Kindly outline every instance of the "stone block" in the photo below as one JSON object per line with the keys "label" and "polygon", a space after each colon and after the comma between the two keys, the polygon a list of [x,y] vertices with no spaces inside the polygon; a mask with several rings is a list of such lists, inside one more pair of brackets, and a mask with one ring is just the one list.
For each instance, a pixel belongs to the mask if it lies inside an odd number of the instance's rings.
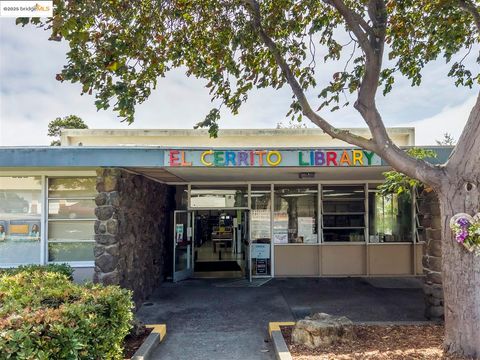
{"label": "stone block", "polygon": [[97,206],[99,206],[106,205],[107,203],[108,197],[106,193],[104,192],[100,192],[102,193],[97,194],[95,198],[95,202]]}
{"label": "stone block", "polygon": [[336,317],[323,313],[317,313],[311,317],[307,317],[304,319],[297,322],[292,333],[292,339],[293,343],[306,346],[310,348],[315,348],[341,342],[350,342],[354,337],[353,324],[347,317]]}
{"label": "stone block", "polygon": [[443,319],[444,315],[444,307],[442,306],[431,306],[426,309],[426,314],[425,314],[428,319],[433,319],[431,320],[439,319]]}
{"label": "stone block", "polygon": [[424,255],[422,259],[422,264],[425,269],[432,271],[441,272],[442,267],[441,263],[441,259],[440,257]]}
{"label": "stone block", "polygon": [[96,234],[95,236],[95,240],[98,244],[107,245],[111,245],[117,243],[117,239],[115,236],[106,234]]}
{"label": "stone block", "polygon": [[105,251],[105,246],[99,244],[95,244],[94,249],[94,257],[96,258],[102,255]]}
{"label": "stone block", "polygon": [[100,206],[95,208],[95,214],[99,220],[107,220],[111,218],[114,213],[115,208],[109,205],[105,205],[107,206]]}
{"label": "stone block", "polygon": [[107,232],[114,235],[117,234],[118,230],[118,224],[117,220],[113,219],[109,219],[106,223],[106,228]]}
{"label": "stone block", "polygon": [[98,281],[96,282],[99,282],[105,285],[119,285],[120,283],[120,277],[118,271],[113,271],[109,273],[102,273],[98,274]]}
{"label": "stone block", "polygon": [[426,237],[427,241],[434,240],[440,240],[441,242],[442,237],[441,230],[439,229],[435,229],[429,228],[427,229],[426,230]]}
{"label": "stone block", "polygon": [[113,191],[109,193],[108,198],[108,204],[113,206],[115,207],[119,207],[120,205],[120,197],[118,191]]}
{"label": "stone block", "polygon": [[426,280],[434,284],[442,284],[442,275],[440,272],[432,271],[427,271],[426,274]]}
{"label": "stone block", "polygon": [[103,273],[107,273],[111,272],[116,269],[118,263],[118,259],[116,256],[112,256],[111,254],[105,252],[101,255],[95,258],[95,264]]}
{"label": "stone block", "polygon": [[118,179],[117,175],[108,175],[110,176],[105,176],[103,180],[104,184],[104,190],[105,192],[109,192],[117,190],[117,183]]}
{"label": "stone block", "polygon": [[118,258],[120,254],[120,250],[118,244],[113,244],[115,245],[112,245],[105,247],[105,251],[111,255]]}
{"label": "stone block", "polygon": [[442,241],[438,240],[430,240],[426,242],[426,255],[430,256],[441,257],[442,255]]}

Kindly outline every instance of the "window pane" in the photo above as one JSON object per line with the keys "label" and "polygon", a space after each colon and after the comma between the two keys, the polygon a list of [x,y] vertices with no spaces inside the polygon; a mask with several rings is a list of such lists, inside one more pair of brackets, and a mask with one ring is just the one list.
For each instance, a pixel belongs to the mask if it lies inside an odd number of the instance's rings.
{"label": "window pane", "polygon": [[49,178],[48,184],[48,194],[49,198],[58,198],[95,197],[97,193],[96,190],[96,178],[92,177],[88,177],[86,178]]}
{"label": "window pane", "polygon": [[365,196],[364,189],[364,185],[346,186],[337,186],[325,185],[322,187],[323,199],[363,199]]}
{"label": "window pane", "polygon": [[88,261],[94,261],[94,256],[93,251],[94,245],[93,241],[88,243],[50,243],[49,246],[48,257],[50,262]]}
{"label": "window pane", "polygon": [[274,239],[274,243],[317,243],[317,185],[312,186],[279,186],[275,186]]}
{"label": "window pane", "polygon": [[246,186],[232,186],[210,187],[192,186],[190,196],[190,206],[193,208],[223,208],[246,207],[248,206],[248,192]]}
{"label": "window pane", "polygon": [[66,240],[94,240],[94,221],[49,221],[48,237],[49,241],[55,240],[59,241]]}
{"label": "window pane", "polygon": [[383,196],[375,192],[369,193],[369,224],[370,242],[412,242],[412,224],[411,201],[410,197],[406,196],[389,195]]}
{"label": "window pane", "polygon": [[0,177],[0,265],[10,265],[32,263],[39,263],[41,250],[40,248],[42,200],[41,191],[41,177]]}
{"label": "window pane", "polygon": [[48,205],[49,209],[49,213],[48,215],[50,219],[95,219],[95,215],[94,211],[96,206],[94,200],[75,200],[61,199],[59,200],[49,200]]}

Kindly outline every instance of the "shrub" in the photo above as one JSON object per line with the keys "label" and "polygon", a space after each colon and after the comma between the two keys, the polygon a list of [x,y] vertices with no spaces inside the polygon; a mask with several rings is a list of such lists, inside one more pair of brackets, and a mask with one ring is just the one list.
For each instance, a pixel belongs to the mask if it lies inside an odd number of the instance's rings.
{"label": "shrub", "polygon": [[23,265],[16,268],[0,269],[0,275],[5,274],[12,275],[17,274],[21,272],[29,272],[27,273],[36,272],[51,272],[63,274],[71,280],[73,279],[73,269],[70,265],[66,264],[49,264],[47,265]]}
{"label": "shrub", "polygon": [[131,327],[133,305],[130,291],[114,286],[106,287],[94,284],[80,285],[72,283],[66,275],[57,272],[35,271],[20,271],[14,275],[6,274],[0,275],[0,360],[13,359],[23,360],[70,359],[113,359],[122,359],[122,344]]}

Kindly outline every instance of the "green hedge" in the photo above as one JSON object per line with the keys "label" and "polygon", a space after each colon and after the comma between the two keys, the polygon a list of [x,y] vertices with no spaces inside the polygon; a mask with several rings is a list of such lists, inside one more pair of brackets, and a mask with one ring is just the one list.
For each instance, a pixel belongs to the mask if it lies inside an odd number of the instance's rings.
{"label": "green hedge", "polygon": [[36,272],[52,272],[62,274],[69,278],[69,279],[73,280],[73,269],[70,265],[66,264],[50,264],[46,265],[24,265],[14,268],[0,269],[0,275],[6,274],[11,275],[17,274],[21,272],[29,272],[27,273]]}
{"label": "green hedge", "polygon": [[133,305],[130,291],[114,286],[106,287],[92,284],[80,285],[72,283],[67,276],[61,273],[41,270],[35,271],[26,270],[13,274],[0,274],[0,360],[9,359],[27,360],[66,359],[122,359],[122,344],[131,327]]}

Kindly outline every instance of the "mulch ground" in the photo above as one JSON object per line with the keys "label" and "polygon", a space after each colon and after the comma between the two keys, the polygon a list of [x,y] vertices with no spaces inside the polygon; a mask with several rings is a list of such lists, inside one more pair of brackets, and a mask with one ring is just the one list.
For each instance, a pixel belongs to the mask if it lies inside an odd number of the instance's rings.
{"label": "mulch ground", "polygon": [[144,328],[142,333],[137,336],[135,336],[127,335],[127,336],[124,341],[124,352],[123,356],[125,360],[131,359],[131,358],[138,349],[142,344],[146,338],[151,332],[154,329],[148,328]]}
{"label": "mulch ground", "polygon": [[349,343],[337,344],[317,349],[310,349],[306,346],[291,344],[291,333],[294,327],[281,327],[282,333],[294,360],[359,359],[398,360],[411,359],[434,360],[442,359],[447,360],[464,360],[468,358],[445,354],[442,347],[444,335],[444,329],[442,325],[422,325],[364,326],[357,325],[354,327],[356,339]]}

